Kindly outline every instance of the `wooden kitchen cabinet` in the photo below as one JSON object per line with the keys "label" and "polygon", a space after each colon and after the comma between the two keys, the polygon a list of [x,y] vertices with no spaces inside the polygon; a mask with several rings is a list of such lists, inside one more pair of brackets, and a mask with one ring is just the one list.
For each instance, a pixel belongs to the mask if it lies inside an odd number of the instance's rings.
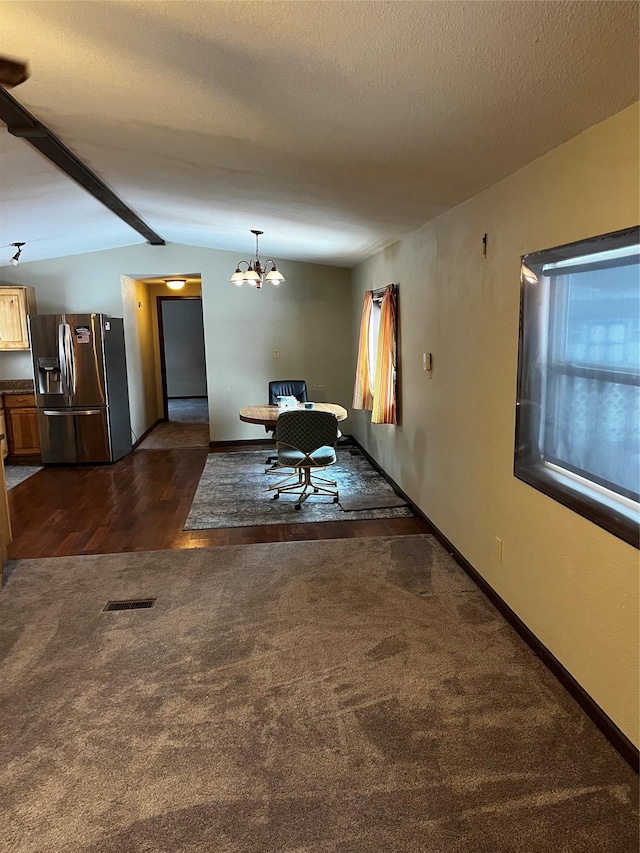
{"label": "wooden kitchen cabinet", "polygon": [[5,416],[8,433],[9,456],[14,457],[39,455],[40,451],[37,416],[34,394],[5,394]]}
{"label": "wooden kitchen cabinet", "polygon": [[8,441],[6,421],[4,407],[4,398],[2,394],[0,394],[0,436],[4,436],[0,440],[0,455],[3,460],[8,456]]}
{"label": "wooden kitchen cabinet", "polygon": [[36,314],[35,288],[28,286],[16,286],[0,285],[0,350],[29,350],[29,344],[27,320],[28,314]]}

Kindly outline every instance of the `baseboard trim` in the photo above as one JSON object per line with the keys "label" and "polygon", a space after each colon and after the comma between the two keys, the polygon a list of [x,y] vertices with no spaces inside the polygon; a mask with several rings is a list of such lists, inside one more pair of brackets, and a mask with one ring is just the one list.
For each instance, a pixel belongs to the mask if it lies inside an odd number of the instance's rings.
{"label": "baseboard trim", "polygon": [[163,419],[157,419],[142,435],[141,437],[137,439],[135,443],[133,444],[132,451],[135,451],[138,447],[152,431],[158,424],[162,422]]}
{"label": "baseboard trim", "polygon": [[528,645],[534,653],[556,678],[635,772],[639,773],[640,751],[561,663],[528,627],[463,555],[389,476],[375,460],[356,439],[352,437],[354,445],[360,450],[370,463],[389,483],[399,495],[405,499],[415,514],[424,520],[435,537]]}
{"label": "baseboard trim", "polygon": [[9,455],[3,459],[5,465],[17,465],[21,464],[33,466],[43,465],[40,454],[24,455]]}

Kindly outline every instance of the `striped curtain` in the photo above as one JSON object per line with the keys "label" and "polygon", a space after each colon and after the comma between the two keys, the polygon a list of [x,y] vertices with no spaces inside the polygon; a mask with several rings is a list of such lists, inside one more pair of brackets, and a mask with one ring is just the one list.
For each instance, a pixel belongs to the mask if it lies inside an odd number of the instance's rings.
{"label": "striped curtain", "polygon": [[372,410],[373,404],[369,367],[369,332],[373,305],[372,292],[368,290],[365,295],[360,329],[356,373],[353,398],[353,408]]}
{"label": "striped curtain", "polygon": [[373,399],[372,423],[387,424],[396,424],[396,387],[395,383],[396,363],[396,300],[393,284],[386,287],[382,300],[375,373]]}

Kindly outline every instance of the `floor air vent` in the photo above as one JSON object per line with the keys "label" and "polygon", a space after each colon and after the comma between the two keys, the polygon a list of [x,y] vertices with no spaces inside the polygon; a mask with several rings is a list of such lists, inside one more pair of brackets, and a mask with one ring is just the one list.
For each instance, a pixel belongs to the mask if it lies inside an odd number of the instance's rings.
{"label": "floor air vent", "polygon": [[156,600],[155,598],[150,598],[148,599],[129,600],[119,601],[109,601],[103,611],[116,611],[152,608]]}

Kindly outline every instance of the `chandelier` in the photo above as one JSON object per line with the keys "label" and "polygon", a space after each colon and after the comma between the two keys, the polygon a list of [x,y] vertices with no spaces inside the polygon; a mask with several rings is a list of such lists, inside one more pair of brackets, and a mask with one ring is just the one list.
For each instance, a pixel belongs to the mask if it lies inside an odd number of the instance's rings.
{"label": "chandelier", "polygon": [[[283,275],[277,270],[275,262],[270,258],[264,264],[260,261],[258,239],[264,232],[257,230],[251,229],[251,233],[255,234],[256,242],[256,247],[255,258],[250,261],[239,261],[236,269],[229,282],[237,285],[241,285],[246,282],[260,290],[265,280],[275,285],[285,280]],[[247,270],[243,272],[239,267],[243,264],[247,265]]]}

